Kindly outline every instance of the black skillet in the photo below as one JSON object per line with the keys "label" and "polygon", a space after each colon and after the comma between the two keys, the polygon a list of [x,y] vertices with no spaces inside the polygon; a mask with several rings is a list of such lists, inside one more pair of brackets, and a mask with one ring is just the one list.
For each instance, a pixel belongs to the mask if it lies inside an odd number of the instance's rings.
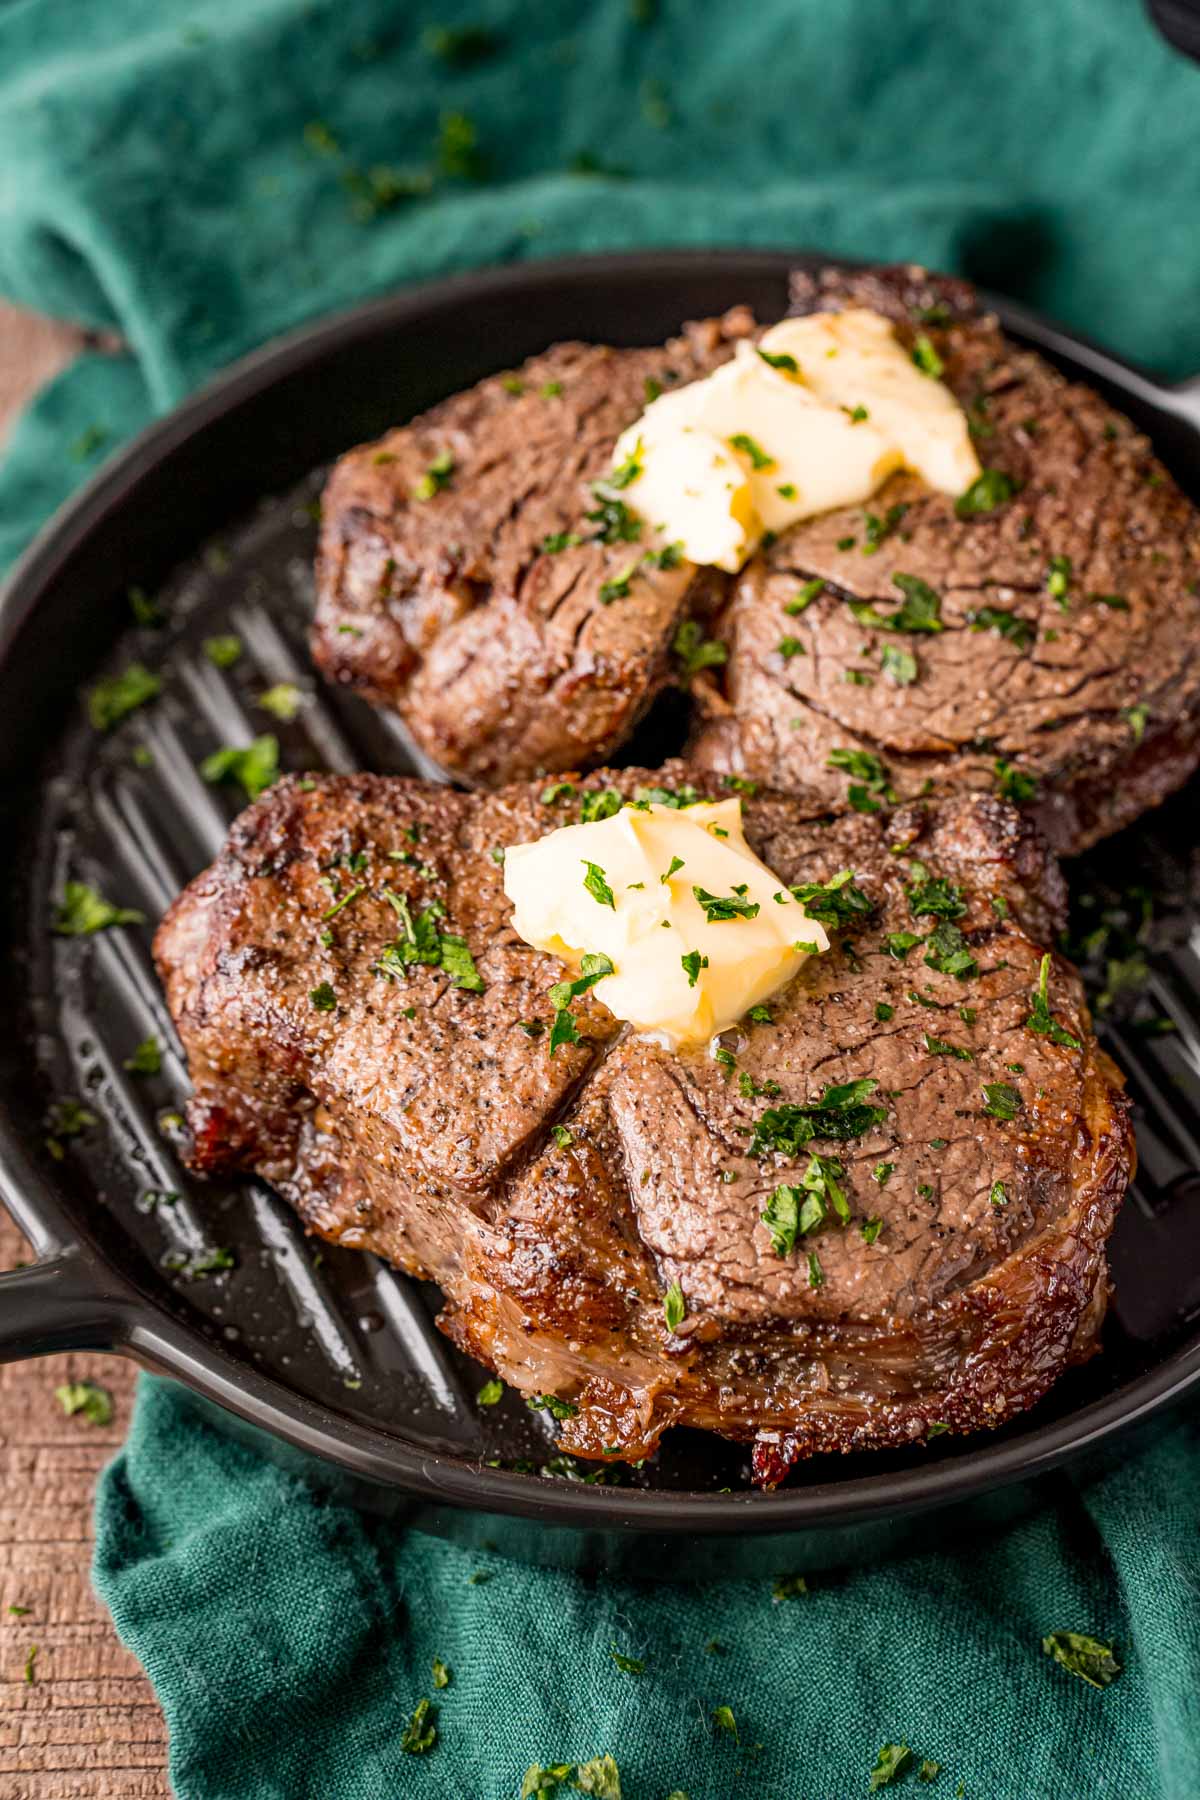
{"label": "black skillet", "polygon": [[[1160,1038],[1115,1028],[1108,1037],[1138,1097],[1142,1171],[1112,1244],[1118,1291],[1101,1358],[1063,1380],[1046,1403],[1002,1432],[904,1453],[813,1462],[771,1496],[749,1490],[744,1449],[681,1431],[620,1486],[589,1484],[513,1394],[493,1409],[475,1403],[486,1375],[451,1349],[433,1327],[437,1293],[365,1257],[306,1240],[283,1205],[259,1183],[230,1188],[191,1182],[175,1157],[170,1118],[187,1086],[147,955],[152,925],[181,883],[210,859],[240,802],[234,790],[206,786],[195,770],[207,751],[275,729],[287,767],[412,769],[401,735],[358,703],[317,683],[303,643],[320,471],[341,449],[562,337],[652,344],[692,319],[746,300],[766,320],[784,311],[791,257],[778,253],[652,253],[500,270],[410,290],[300,332],[246,360],[116,456],[42,534],[7,585],[0,612],[0,776],[7,913],[0,990],[0,1194],[34,1243],[38,1262],[0,1278],[0,1358],[114,1348],[179,1381],[212,1424],[244,1434],[332,1490],[438,1530],[535,1560],[630,1566],[661,1575],[826,1565],[920,1541],[935,1513],[955,1504],[959,1529],[1030,1504],[1054,1468],[1162,1409],[1200,1379],[1200,962],[1180,906],[1169,945],[1151,956],[1151,1003],[1176,1029]],[[1101,389],[1148,431],[1182,483],[1200,499],[1200,387],[1169,388],[1015,307],[998,307],[1010,330]],[[1181,896],[1189,889],[1195,788],[1074,872],[1075,885],[1102,893],[1132,870]],[[163,697],[102,739],[86,724],[80,690],[136,659],[163,674]],[[73,876],[146,915],[147,924],[71,940],[49,930],[63,880]],[[66,1095],[85,1103],[96,1123],[48,1151],[50,1103]],[[256,705],[263,689],[290,679],[306,690],[297,720],[280,724]],[[169,1046],[159,1076],[137,1076],[123,1066],[149,1031]],[[245,649],[232,669],[217,669],[201,647],[216,632],[236,632]],[[132,623],[128,590],[159,596],[167,623],[156,629]],[[675,748],[679,721],[667,708],[641,758]],[[218,1248],[236,1258],[230,1272],[186,1273]]]}

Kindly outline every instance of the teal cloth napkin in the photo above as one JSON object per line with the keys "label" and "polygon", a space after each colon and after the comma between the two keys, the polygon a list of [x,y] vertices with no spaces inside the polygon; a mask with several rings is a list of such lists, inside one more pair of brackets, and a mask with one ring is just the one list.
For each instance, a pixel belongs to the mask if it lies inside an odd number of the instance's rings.
{"label": "teal cloth napkin", "polygon": [[[35,308],[121,333],[125,354],[87,354],[28,410],[0,466],[0,565],[14,557],[56,504],[118,444],[232,357],[310,316],[415,278],[486,262],[651,243],[793,245],[952,268],[999,287],[1177,375],[1200,370],[1200,72],[1165,49],[1133,0],[1012,0],[1003,9],[874,0],[592,0],[481,0],[467,7],[342,0],[109,0],[102,6],[7,0],[0,7],[0,292]],[[923,1757],[943,1764],[930,1794],[1010,1800],[1194,1800],[1200,1725],[1200,1445],[1194,1420],[1163,1428],[1153,1449],[1088,1488],[1063,1474],[1038,1517],[1000,1536],[812,1582],[809,1593],[775,1602],[767,1582],[642,1587],[525,1569],[317,1503],[303,1486],[196,1421],[171,1385],[144,1380],[128,1444],[100,1486],[95,1579],[121,1633],[149,1670],[170,1721],[172,1781],[181,1800],[517,1800],[526,1767],[616,1758],[627,1800],[833,1799],[864,1792],[880,1744],[910,1744],[913,1792]],[[1064,1628],[1115,1640],[1125,1673],[1097,1692],[1042,1654],[1042,1636]],[[406,1722],[423,1696],[437,1703],[437,1743],[416,1754],[403,1746]],[[431,1686],[435,1656],[453,1670],[447,1688]],[[611,1792],[603,1765],[576,1779]],[[713,1716],[727,1706],[741,1742]]]}

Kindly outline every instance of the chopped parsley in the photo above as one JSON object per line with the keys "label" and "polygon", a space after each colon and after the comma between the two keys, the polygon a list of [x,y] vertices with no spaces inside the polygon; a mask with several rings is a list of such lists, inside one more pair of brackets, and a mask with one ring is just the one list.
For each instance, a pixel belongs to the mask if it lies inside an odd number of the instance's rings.
{"label": "chopped parsley", "polygon": [[899,961],[905,961],[909,951],[924,941],[919,934],[908,932],[887,933],[883,940],[883,947],[890,956]]}
{"label": "chopped parsley", "polygon": [[493,1378],[487,1382],[481,1387],[476,1396],[476,1403],[482,1407],[490,1407],[499,1403],[503,1396],[504,1384],[499,1379]]}
{"label": "chopped parsley", "polygon": [[926,941],[925,964],[938,972],[966,979],[978,973],[978,964],[959,927],[945,920],[940,920]]}
{"label": "chopped parsley", "polygon": [[830,751],[826,764],[827,768],[844,772],[852,779],[848,792],[849,803],[854,810],[873,813],[880,811],[881,801],[893,802],[896,797],[891,787],[886,767],[880,758],[874,753],[858,749],[835,748]]}
{"label": "chopped parsley", "polygon": [[604,870],[598,865],[585,859],[581,859],[587,872],[583,881],[584,888],[598,904],[604,905],[615,911],[615,899],[613,891],[607,881]]}
{"label": "chopped parsley", "polygon": [[108,731],[126,716],[157,697],[162,689],[161,679],[139,663],[131,663],[121,674],[102,680],[93,687],[88,696],[87,706],[90,723],[97,731]]}
{"label": "chopped parsley", "polygon": [[860,403],[851,408],[843,407],[842,410],[846,412],[851,424],[855,424],[867,421],[870,415],[868,409]]}
{"label": "chopped parsley", "polygon": [[565,531],[549,534],[543,538],[540,548],[542,553],[551,555],[558,554],[581,543],[582,539],[578,533]]}
{"label": "chopped parsley", "polygon": [[824,1285],[825,1277],[823,1269],[816,1252],[810,1250],[807,1257],[808,1275],[808,1287],[816,1289]]}
{"label": "chopped parsley", "polygon": [[384,949],[375,966],[377,973],[394,980],[401,971],[416,964],[440,967],[458,988],[477,993],[484,991],[484,983],[465,938],[442,931],[437,921],[445,914],[441,902],[433,901],[414,917],[406,896],[385,888],[382,894],[392,907],[402,928],[401,935]]}
{"label": "chopped parsley", "polygon": [[549,990],[548,997],[555,1011],[549,1042],[549,1053],[552,1058],[559,1046],[579,1043],[580,1038],[570,1007],[573,1000],[579,998],[604,977],[615,972],[615,967],[610,958],[602,953],[587,952],[582,956],[580,975],[574,979],[557,983]]}
{"label": "chopped parsley", "polygon": [[400,1738],[400,1749],[410,1754],[426,1754],[436,1745],[438,1735],[436,1725],[433,1721],[431,1704],[428,1699],[422,1697],[414,1710]]}
{"label": "chopped parsley", "polygon": [[788,353],[770,353],[756,346],[758,356],[763,362],[773,369],[796,375],[799,371],[795,357]]}
{"label": "chopped parsley", "polygon": [[609,486],[618,490],[623,490],[632,484],[643,472],[643,465],[639,458],[642,453],[642,445],[640,439],[633,452],[619,465],[612,470],[607,479]]}
{"label": "chopped parsley", "polygon": [[897,531],[909,508],[906,502],[898,502],[888,508],[883,516],[868,512],[864,514],[864,539],[862,554],[867,555],[876,554],[889,537]]}
{"label": "chopped parsley", "polygon": [[882,1218],[878,1216],[872,1216],[863,1221],[860,1227],[860,1235],[869,1246],[875,1243],[882,1229],[883,1223]]}
{"label": "chopped parsley", "polygon": [[699,803],[702,798],[695,788],[689,785],[674,789],[660,786],[638,787],[635,791],[635,803],[644,806],[657,804],[676,810],[682,810]]}
{"label": "chopped parsley", "polygon": [[699,622],[694,619],[686,619],[679,624],[672,641],[672,652],[680,662],[684,678],[688,680],[705,668],[724,665],[728,658],[728,646],[720,640],[706,638]]}
{"label": "chopped parsley", "polygon": [[741,1743],[734,1713],[728,1705],[721,1705],[713,1709],[712,1716],[716,1729],[733,1737],[736,1742]]}
{"label": "chopped parsley", "polygon": [[234,781],[240,783],[249,800],[253,801],[279,777],[279,748],[277,739],[272,734],[264,734],[245,747],[223,747],[211,753],[200,764],[200,773],[205,781],[211,783]]}
{"label": "chopped parsley", "polygon": [[764,451],[754,438],[744,433],[738,433],[731,436],[728,441],[733,448],[749,457],[753,470],[760,471],[774,467],[775,459]]}
{"label": "chopped parsley", "polygon": [[775,1023],[770,1008],[767,1004],[761,1003],[753,1006],[748,1010],[747,1017],[751,1022],[770,1025]]}
{"label": "chopped parsley", "polygon": [[585,514],[586,521],[597,526],[592,541],[610,544],[621,542],[635,542],[641,537],[642,521],[608,485],[602,482],[593,482],[590,489],[598,506]]}
{"label": "chopped parsley", "polygon": [[294,683],[280,681],[262,692],[255,703],[283,723],[290,723],[296,718],[304,699],[303,691]]}
{"label": "chopped parsley", "polygon": [[562,1422],[577,1415],[578,1407],[570,1401],[561,1399],[551,1394],[541,1393],[526,1396],[526,1405],[532,1411],[546,1411],[555,1421]]}
{"label": "chopped parsley", "polygon": [[968,1049],[936,1036],[926,1031],[923,1035],[924,1046],[928,1054],[939,1056],[949,1056],[962,1061],[974,1060],[974,1053]]}
{"label": "chopped parsley", "polygon": [[156,1075],[161,1072],[162,1060],[161,1049],[155,1035],[151,1034],[138,1045],[131,1057],[125,1060],[123,1066],[129,1072],[136,1075]]}
{"label": "chopped parsley", "polygon": [[685,866],[684,859],[673,855],[668,869],[659,876],[660,884],[666,885],[677,871]]}
{"label": "chopped parsley", "polygon": [[152,629],[161,626],[164,622],[164,614],[158,602],[146,593],[141,587],[133,586],[128,589],[127,597],[135,624],[143,628]]}
{"label": "chopped parsley", "polygon": [[1141,743],[1150,715],[1150,709],[1146,703],[1140,702],[1121,710],[1121,717],[1127,724],[1135,744]]}
{"label": "chopped parsley", "polygon": [[1031,997],[1032,1010],[1025,1022],[1026,1029],[1049,1038],[1052,1043],[1077,1050],[1082,1049],[1081,1042],[1056,1021],[1050,1011],[1047,994],[1051,957],[1047,952],[1041,961],[1038,985]]}
{"label": "chopped parsley", "polygon": [[750,901],[735,891],[729,896],[715,896],[699,885],[693,885],[692,892],[694,898],[704,911],[707,922],[725,922],[737,919],[754,919],[760,911],[759,903]]}
{"label": "chopped parsley", "polygon": [[915,683],[918,678],[919,668],[915,655],[908,649],[898,645],[884,644],[881,653],[881,668],[883,673],[889,675],[897,686],[906,686]]}
{"label": "chopped parsley", "polygon": [[1058,1631],[1050,1634],[1042,1640],[1042,1650],[1069,1672],[1079,1677],[1095,1688],[1102,1690],[1112,1685],[1122,1671],[1122,1665],[1115,1659],[1113,1643],[1104,1643],[1088,1635],[1069,1631]]}
{"label": "chopped parsley", "polygon": [[639,566],[636,558],[617,574],[603,581],[598,591],[598,597],[602,605],[608,605],[615,599],[627,597],[630,591],[630,584]]}
{"label": "chopped parsley", "polygon": [[722,776],[722,786],[750,798],[756,797],[760,790],[760,783],[754,779],[734,773],[727,773]]}
{"label": "chopped parsley", "polygon": [[666,544],[658,551],[647,551],[642,558],[644,564],[665,571],[680,567],[684,560],[684,546],[681,540]]}
{"label": "chopped parsley", "polygon": [[1050,560],[1046,575],[1046,591],[1056,602],[1061,610],[1066,611],[1069,606],[1069,593],[1072,574],[1072,562],[1070,557],[1063,555],[1053,555]]}
{"label": "chopped parsley", "polygon": [[663,1305],[665,1322],[669,1331],[674,1333],[686,1317],[687,1311],[685,1299],[679,1281],[675,1280],[670,1285],[665,1293]]}
{"label": "chopped parsley", "polygon": [[889,1743],[881,1747],[869,1778],[869,1792],[876,1792],[892,1784],[911,1766],[912,1753],[908,1746]]}
{"label": "chopped parsley", "polygon": [[540,803],[544,805],[554,805],[560,801],[573,797],[576,791],[576,784],[568,780],[562,780],[548,785],[542,790],[539,796]]}
{"label": "chopped parsley", "polygon": [[877,1022],[888,1022],[893,1018],[895,1011],[895,1006],[884,1002],[876,1002],[874,1009],[874,1017]]}
{"label": "chopped parsley", "polygon": [[824,884],[804,884],[792,887],[790,891],[794,899],[802,905],[809,917],[825,925],[837,928],[846,926],[871,914],[874,910],[874,904],[862,889],[854,883],[852,870],[841,871]]}
{"label": "chopped parsley", "polygon": [[886,1162],[881,1162],[876,1164],[872,1172],[872,1179],[882,1187],[886,1185],[895,1169],[895,1164]]}
{"label": "chopped parsley", "polygon": [[790,1103],[766,1110],[755,1123],[749,1148],[751,1156],[760,1156],[769,1152],[795,1158],[815,1138],[844,1141],[862,1136],[886,1118],[886,1109],[866,1102],[877,1086],[875,1079],[863,1078],[843,1084],[831,1085],[811,1101],[802,1104]]}
{"label": "chopped parsley", "polygon": [[71,936],[90,935],[100,930],[123,925],[144,923],[144,916],[140,911],[118,907],[107,900],[93,887],[77,881],[69,881],[64,884],[63,899],[58,908],[53,923],[53,930],[57,935]]}
{"label": "chopped parsley", "polygon": [[792,600],[786,603],[783,609],[788,616],[797,616],[815,601],[825,589],[824,579],[815,578],[804,583]]}
{"label": "chopped parsley", "polygon": [[993,767],[998,793],[1018,806],[1035,798],[1038,787],[1038,777],[1019,768],[1014,764],[1000,757],[994,762]]}
{"label": "chopped parsley", "polygon": [[1018,490],[1018,484],[1005,472],[992,468],[984,468],[979,475],[955,502],[955,513],[960,519],[991,513],[1012,500]]}
{"label": "chopped parsley", "polygon": [[311,990],[309,995],[310,1001],[314,1008],[321,1012],[331,1012],[337,1008],[337,995],[331,984],[326,981]]}
{"label": "chopped parsley", "polygon": [[113,1402],[111,1393],[105,1387],[87,1380],[56,1387],[55,1394],[64,1414],[69,1417],[82,1413],[90,1423],[99,1427],[105,1427],[111,1423],[113,1416]]}
{"label": "chopped parsley", "polygon": [[983,1109],[985,1115],[1007,1122],[1014,1119],[1023,1106],[1023,1101],[1019,1092],[1011,1084],[1001,1083],[983,1084],[982,1091],[985,1103]]}
{"label": "chopped parsley", "polygon": [[797,1573],[778,1577],[772,1587],[772,1602],[777,1603],[805,1596],[809,1592],[807,1581],[803,1575]]}
{"label": "chopped parsley", "polygon": [[792,635],[785,635],[778,642],[776,648],[778,653],[785,661],[789,661],[798,655],[806,655],[807,651],[803,641]]}
{"label": "chopped parsley", "polygon": [[645,1672],[645,1664],[643,1659],[634,1658],[624,1654],[617,1649],[615,1645],[610,1645],[609,1653],[617,1669],[624,1673],[639,1676]]}
{"label": "chopped parsley", "polygon": [[1018,651],[1027,648],[1034,640],[1036,633],[1034,625],[1010,609],[996,607],[988,605],[967,612],[967,621],[973,631],[991,630],[1012,643]]}
{"label": "chopped parsley", "polygon": [[920,332],[915,338],[911,354],[913,363],[921,372],[934,379],[940,378],[944,372],[944,363],[928,335]]}
{"label": "chopped parsley", "polygon": [[579,977],[557,983],[550,989],[548,995],[551,1004],[558,1010],[569,1006],[572,1000],[580,997],[605,977],[615,972],[615,966],[609,957],[602,953],[587,952],[582,957]]}
{"label": "chopped parsley", "polygon": [[998,1208],[1007,1204],[1008,1197],[1006,1188],[1002,1182],[997,1181],[992,1184],[989,1193],[989,1201],[992,1206]]}
{"label": "chopped parsley", "polygon": [[414,498],[421,502],[430,500],[449,485],[455,469],[455,460],[451,450],[445,449],[436,455],[428,465],[413,491]]}
{"label": "chopped parsley", "polygon": [[905,573],[892,575],[892,581],[905,597],[901,606],[890,615],[883,615],[867,602],[850,601],[850,610],[858,623],[879,630],[909,633],[939,633],[945,628],[940,616],[941,596],[921,578]]}
{"label": "chopped parsley", "polygon": [[1114,610],[1118,610],[1128,613],[1130,609],[1129,602],[1123,595],[1114,594],[1090,593],[1087,597],[1089,602]]}
{"label": "chopped parsley", "polygon": [[203,650],[206,657],[213,666],[219,669],[227,669],[237,663],[242,653],[242,641],[237,635],[229,633],[206,637],[203,642]]}
{"label": "chopped parsley", "polygon": [[967,910],[962,888],[942,878],[930,878],[924,865],[915,861],[910,864],[909,871],[913,878],[912,884],[905,889],[913,917],[931,916],[954,921],[963,916]]}
{"label": "chopped parsley", "polygon": [[51,1156],[61,1161],[66,1156],[62,1141],[79,1136],[99,1122],[96,1114],[72,1097],[64,1097],[53,1102],[47,1110],[45,1122],[49,1134],[45,1140],[45,1145]]}
{"label": "chopped parsley", "polygon": [[624,803],[616,788],[588,788],[579,798],[579,821],[581,825],[594,825],[598,819],[611,819],[614,813],[619,813]]}
{"label": "chopped parsley", "polygon": [[695,987],[700,971],[709,966],[709,959],[697,950],[693,950],[681,956],[681,964],[688,977],[688,984],[690,988]]}

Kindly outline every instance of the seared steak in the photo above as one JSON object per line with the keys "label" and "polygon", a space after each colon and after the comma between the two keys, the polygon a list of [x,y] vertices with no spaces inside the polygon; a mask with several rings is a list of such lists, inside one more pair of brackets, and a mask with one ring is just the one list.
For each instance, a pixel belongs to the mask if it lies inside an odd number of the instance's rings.
{"label": "seared steak", "polygon": [[1200,762],[1200,520],[1138,432],[1089,388],[1069,383],[1039,356],[1012,346],[966,285],[906,269],[793,277],[794,312],[863,305],[894,317],[900,332],[943,376],[969,414],[986,476],[969,509],[906,475],[891,479],[868,507],[833,511],[797,527],[743,570],[721,631],[731,649],[724,682],[706,682],[710,722],[695,744],[698,760],[845,803],[849,751],[880,759],[888,788],[902,799],[932,789],[1002,789],[1029,803],[1055,848],[1070,853],[1121,827],[1178,787]]}
{"label": "seared steak", "polygon": [[[730,357],[736,340],[754,328],[749,312],[740,308],[723,319],[695,325],[665,347],[624,351],[580,344],[560,344],[511,375],[492,377],[338,461],[323,496],[313,656],[327,676],[399,711],[420,748],[442,767],[469,783],[489,785],[540,771],[576,768],[598,761],[624,741],[670,672],[669,644],[681,619],[725,590],[688,562],[662,569],[640,562],[641,551],[622,530],[641,531],[614,490],[607,504],[590,486],[609,474],[614,443],[658,388],[699,378]],[[627,582],[630,563],[640,564],[634,584]]]}
{"label": "seared steak", "polygon": [[[1094,1042],[1078,977],[1052,957],[1045,1002],[1036,997],[1044,950],[1061,923],[1062,879],[1030,825],[990,794],[833,819],[804,799],[767,794],[744,801],[748,841],[788,884],[826,884],[846,869],[855,879],[810,902],[834,938],[760,1019],[725,1034],[717,1054],[673,1053],[623,1030],[593,991],[575,1004],[580,1041],[549,1053],[550,989],[563,967],[515,938],[495,852],[577,818],[577,795],[533,785],[484,796],[395,777],[284,778],[239,818],[218,861],[183,892],[158,930],[156,957],[193,1076],[191,1164],[199,1171],[253,1170],[275,1185],[315,1233],[378,1254],[444,1289],[443,1330],[527,1395],[556,1395],[564,1445],[584,1457],[642,1458],[674,1422],[753,1442],[757,1479],[770,1485],[812,1451],[907,1445],[940,1431],[996,1426],[1040,1398],[1063,1368],[1093,1351],[1108,1292],[1104,1250],[1134,1157],[1120,1080]],[[692,774],[679,766],[594,776],[585,787],[677,786]],[[668,1326],[663,1300],[676,1282],[683,1296]]]}

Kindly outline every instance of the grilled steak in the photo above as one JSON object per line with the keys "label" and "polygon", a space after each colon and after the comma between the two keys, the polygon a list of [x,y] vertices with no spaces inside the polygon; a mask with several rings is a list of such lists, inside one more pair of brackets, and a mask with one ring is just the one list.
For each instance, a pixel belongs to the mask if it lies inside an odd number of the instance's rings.
{"label": "grilled steak", "polygon": [[[1200,762],[1200,520],[1135,429],[1090,389],[1068,382],[1036,354],[1013,347],[967,286],[903,269],[793,277],[794,312],[862,305],[891,316],[968,410],[986,477],[970,512],[906,475],[891,479],[868,508],[841,509],[800,525],[748,565],[737,582],[722,633],[731,648],[724,684],[707,683],[710,722],[695,745],[698,760],[844,803],[854,750],[881,761],[887,784],[901,799],[933,789],[1002,789],[1029,803],[1055,848],[1072,853],[1126,824],[1178,787]],[[787,611],[820,580],[825,585],[799,615]]]}
{"label": "grilled steak", "polygon": [[624,351],[580,344],[561,344],[509,376],[492,377],[370,445],[352,451],[336,464],[323,498],[313,655],[325,675],[401,712],[420,749],[459,779],[488,785],[540,771],[576,768],[598,761],[624,741],[669,673],[671,639],[682,617],[725,589],[688,562],[661,569],[641,562],[632,586],[627,573],[642,553],[623,530],[640,531],[614,491],[607,503],[589,485],[609,474],[614,443],[658,387],[697,379],[731,356],[735,341],[754,326],[748,311],[739,308],[721,320],[695,325],[665,347]]}
{"label": "grilled steak", "polygon": [[[313,650],[325,673],[400,711],[419,746],[447,770],[476,785],[589,765],[615,751],[671,674],[669,647],[686,614],[708,618],[733,587],[721,633],[730,645],[728,668],[695,682],[703,716],[692,747],[698,761],[845,804],[847,752],[880,759],[886,788],[902,799],[935,789],[993,789],[1031,805],[1055,848],[1073,852],[1123,825],[1178,787],[1200,761],[1200,523],[1135,429],[1089,389],[1068,383],[1040,357],[1010,345],[967,284],[904,269],[795,275],[793,311],[862,304],[891,317],[967,408],[987,475],[967,514],[911,476],[894,476],[869,507],[840,510],[800,524],[750,563],[735,584],[713,570],[640,564],[633,582],[623,580],[639,555],[589,485],[608,474],[613,444],[659,383],[703,377],[755,328],[745,309],[695,327],[661,351],[559,345],[512,377],[493,377],[339,462],[325,492]],[[786,610],[819,579],[825,585],[799,616]]]}
{"label": "grilled steak", "polygon": [[[549,1053],[550,989],[563,967],[515,938],[494,852],[577,818],[577,800],[533,785],[482,796],[400,778],[284,778],[239,818],[218,861],[183,892],[158,930],[155,954],[192,1073],[191,1162],[199,1172],[253,1170],[275,1185],[314,1233],[379,1254],[444,1289],[443,1330],[525,1394],[558,1396],[564,1446],[585,1457],[640,1458],[678,1421],[753,1443],[757,1479],[772,1485],[808,1453],[920,1442],[934,1431],[996,1426],[1041,1397],[1062,1369],[1094,1349],[1108,1291],[1104,1247],[1131,1170],[1132,1143],[1118,1076],[1094,1043],[1078,977],[1053,958],[1045,1003],[1035,998],[1042,955],[1061,921],[1062,881],[1033,828],[992,795],[833,819],[803,799],[769,794],[744,801],[748,841],[785,882],[826,884],[847,868],[855,879],[809,902],[834,939],[771,1004],[771,1018],[726,1032],[718,1055],[670,1052],[623,1029],[592,991],[575,1004],[580,1041]],[[677,766],[591,777],[631,797],[643,782],[677,788],[691,773]],[[666,1322],[663,1298],[677,1281],[685,1315]]]}

